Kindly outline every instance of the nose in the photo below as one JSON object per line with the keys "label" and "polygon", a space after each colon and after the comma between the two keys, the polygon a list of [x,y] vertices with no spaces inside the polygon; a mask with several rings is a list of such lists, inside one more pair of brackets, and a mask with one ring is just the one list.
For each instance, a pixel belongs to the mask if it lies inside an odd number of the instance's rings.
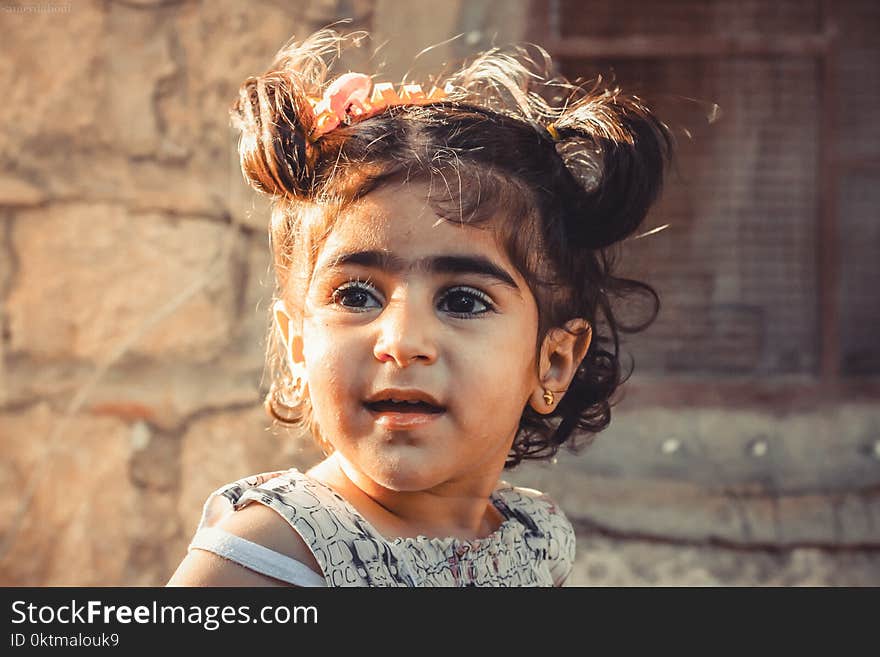
{"label": "nose", "polygon": [[430,303],[416,301],[410,293],[406,300],[394,300],[387,305],[378,321],[380,325],[379,335],[374,348],[374,355],[382,363],[393,359],[399,367],[404,368],[415,362],[430,364],[437,360],[437,348],[433,335],[433,326],[434,314]]}

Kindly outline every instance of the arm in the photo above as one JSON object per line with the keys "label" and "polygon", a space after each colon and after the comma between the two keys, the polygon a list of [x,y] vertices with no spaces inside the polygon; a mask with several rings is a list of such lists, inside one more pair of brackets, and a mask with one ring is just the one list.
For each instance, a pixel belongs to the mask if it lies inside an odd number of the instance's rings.
{"label": "arm", "polygon": [[166,586],[173,587],[274,587],[293,586],[285,582],[259,574],[240,565],[210,552],[194,549],[188,553],[168,582]]}
{"label": "arm", "polygon": [[[273,510],[259,503],[252,503],[236,512],[228,514],[216,527],[297,560],[320,575],[322,571],[310,550],[300,536]],[[190,550],[168,582],[167,586],[229,586],[238,587],[293,586],[289,583],[261,574],[211,552],[197,548]]]}

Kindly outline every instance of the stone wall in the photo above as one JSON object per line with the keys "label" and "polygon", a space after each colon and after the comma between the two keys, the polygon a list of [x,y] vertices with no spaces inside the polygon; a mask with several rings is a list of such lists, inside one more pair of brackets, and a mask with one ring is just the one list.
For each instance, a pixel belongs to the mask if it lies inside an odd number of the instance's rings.
{"label": "stone wall", "polygon": [[550,492],[579,528],[578,561],[571,582],[586,585],[877,585],[880,581],[880,451],[877,440],[880,416],[875,403],[824,403],[811,410],[785,410],[785,405],[744,407],[682,407],[641,405],[634,398],[615,415],[611,426],[578,456],[562,453],[554,465],[531,465],[511,474],[510,480]]}
{"label": "stone wall", "polygon": [[[6,492],[0,517],[0,585],[161,585],[181,560],[206,495],[219,485],[247,474],[314,463],[319,455],[307,437],[272,427],[260,404],[268,304],[271,292],[265,204],[242,183],[226,111],[245,76],[264,70],[280,45],[345,15],[376,34],[375,42],[407,34],[380,51],[390,76],[403,75],[420,48],[461,32],[467,37],[426,53],[418,65],[433,66],[498,41],[517,40],[525,31],[527,2],[441,2],[430,16],[410,3],[382,0],[259,2],[81,1],[54,12],[0,12],[0,79],[8,96],[0,106],[0,423],[0,483]],[[674,412],[661,404],[623,405],[608,431],[582,455],[561,454],[556,465],[523,467],[508,478],[555,494],[581,532],[573,584],[880,584],[877,458],[872,450],[880,419],[870,404],[800,411],[783,420],[771,409],[685,407]],[[843,473],[798,477],[791,473],[819,472],[797,465],[818,443],[824,450],[849,450],[853,457]],[[765,477],[754,484],[753,435],[767,435]],[[365,52],[348,59],[352,69],[365,65]],[[807,442],[819,427],[828,441]],[[834,413],[846,414],[847,423],[833,423]]]}
{"label": "stone wall", "polygon": [[12,494],[4,497],[0,583],[16,585],[137,585],[165,583],[182,557],[206,492],[243,474],[310,462],[316,458],[310,442],[284,431],[272,431],[260,404],[264,339],[271,288],[265,205],[244,186],[226,113],[243,78],[266,67],[275,51],[294,33],[310,32],[325,21],[319,3],[83,2],[57,13],[0,12],[3,36],[0,77],[10,94],[0,108],[0,284],[3,334],[0,440],[4,455],[0,481]]}

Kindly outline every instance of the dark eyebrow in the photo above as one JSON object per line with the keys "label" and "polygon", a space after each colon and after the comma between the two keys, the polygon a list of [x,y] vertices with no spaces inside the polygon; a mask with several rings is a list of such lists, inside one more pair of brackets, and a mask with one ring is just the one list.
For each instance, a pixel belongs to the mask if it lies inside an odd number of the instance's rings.
{"label": "dark eyebrow", "polygon": [[487,258],[476,255],[449,255],[429,256],[415,261],[408,265],[406,261],[395,254],[383,251],[371,250],[365,251],[343,253],[332,258],[328,264],[324,265],[321,269],[334,269],[347,265],[358,265],[373,268],[396,274],[409,270],[419,270],[431,273],[443,273],[474,274],[492,278],[520,293],[519,287],[507,271]]}

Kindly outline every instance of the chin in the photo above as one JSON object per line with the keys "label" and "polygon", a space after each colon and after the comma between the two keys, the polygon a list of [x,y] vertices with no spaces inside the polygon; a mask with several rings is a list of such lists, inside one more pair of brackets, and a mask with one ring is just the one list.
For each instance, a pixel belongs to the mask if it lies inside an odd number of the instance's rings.
{"label": "chin", "polygon": [[365,472],[372,481],[386,489],[398,492],[412,492],[430,489],[444,481],[444,477],[435,464],[428,463],[423,455],[413,458],[414,455],[398,454],[391,458],[384,458],[370,468],[369,472]]}

